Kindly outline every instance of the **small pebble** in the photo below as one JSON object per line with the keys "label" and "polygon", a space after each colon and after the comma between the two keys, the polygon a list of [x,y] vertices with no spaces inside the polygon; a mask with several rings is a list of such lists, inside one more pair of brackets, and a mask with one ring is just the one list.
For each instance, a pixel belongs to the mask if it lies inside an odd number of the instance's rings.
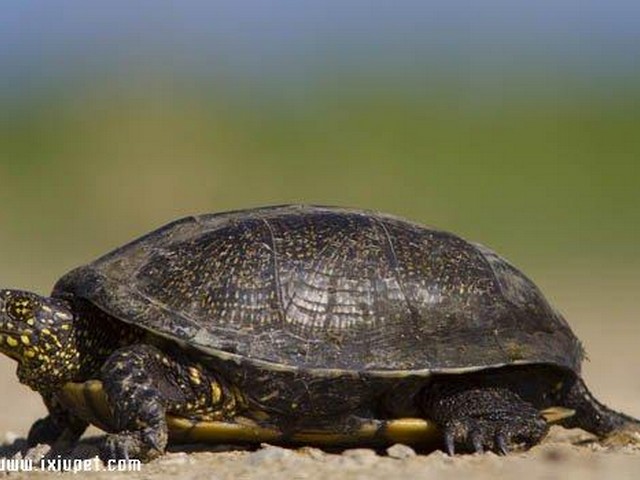
{"label": "small pebble", "polygon": [[343,457],[355,460],[358,464],[363,465],[371,464],[377,460],[378,456],[374,450],[362,448],[357,448],[355,449],[351,449],[345,450],[342,454]]}
{"label": "small pebble", "polygon": [[549,444],[537,447],[536,447],[538,451],[541,451],[541,456],[544,460],[555,463],[562,462],[566,461],[571,458],[572,451],[572,447],[570,445],[559,443]]}
{"label": "small pebble", "polygon": [[248,458],[248,462],[252,464],[260,464],[266,462],[270,462],[274,461],[283,460],[293,455],[293,452],[291,450],[266,444],[263,444],[263,448],[251,454]]}
{"label": "small pebble", "polygon": [[298,451],[303,454],[315,460],[321,460],[325,458],[326,457],[326,453],[320,449],[311,447],[303,447],[298,450]]}
{"label": "small pebble", "polygon": [[601,443],[606,447],[612,448],[616,448],[625,447],[631,445],[636,445],[636,446],[640,444],[640,433],[635,429],[627,428],[629,429],[622,429],[611,434],[606,437]]}
{"label": "small pebble", "polygon": [[14,432],[9,431],[5,433],[3,441],[3,444],[8,445],[14,444],[13,443],[17,440],[21,438],[22,437],[18,434]]}
{"label": "small pebble", "polygon": [[416,452],[410,447],[406,445],[402,444],[395,444],[387,448],[386,452],[389,457],[397,459],[404,459],[416,456]]}
{"label": "small pebble", "polygon": [[24,456],[24,460],[30,460],[34,463],[38,463],[41,459],[47,455],[51,449],[51,446],[46,444],[38,444],[28,450]]}
{"label": "small pebble", "polygon": [[450,464],[454,462],[454,458],[441,450],[436,450],[428,454],[427,458],[435,464]]}
{"label": "small pebble", "polygon": [[158,463],[164,465],[183,465],[189,462],[189,455],[185,452],[175,452],[177,453],[172,453],[164,455],[158,459]]}

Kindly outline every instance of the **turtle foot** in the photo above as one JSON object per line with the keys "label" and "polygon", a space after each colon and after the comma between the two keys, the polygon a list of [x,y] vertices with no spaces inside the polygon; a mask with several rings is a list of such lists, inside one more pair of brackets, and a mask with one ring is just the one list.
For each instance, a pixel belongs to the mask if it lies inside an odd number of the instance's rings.
{"label": "turtle foot", "polygon": [[61,435],[63,431],[57,423],[56,423],[49,417],[42,418],[33,423],[27,437],[27,443],[30,448],[39,444],[45,444],[52,445]]}
{"label": "turtle foot", "polygon": [[163,454],[167,443],[167,433],[156,429],[147,428],[143,430],[131,432],[123,432],[116,434],[111,434],[107,436],[103,449],[103,459],[128,460],[134,458],[146,462],[153,460]]}
{"label": "turtle foot", "polygon": [[483,453],[485,451],[492,451],[499,454],[505,455],[516,446],[522,446],[529,448],[537,443],[544,437],[548,430],[546,422],[542,419],[533,417],[529,418],[491,418],[491,416],[485,416],[480,418],[472,417],[465,417],[455,418],[445,423],[443,427],[444,431],[444,439],[446,450],[450,455],[454,455],[457,449],[467,452]]}
{"label": "turtle foot", "polygon": [[447,452],[452,456],[457,450],[480,453],[489,450],[501,454],[507,454],[509,450],[517,446],[528,448],[540,442],[550,428],[540,412],[513,392],[505,388],[485,387],[476,386],[472,387],[453,386],[444,384],[439,388],[432,389],[429,394],[425,412],[440,425],[444,433],[444,442]]}

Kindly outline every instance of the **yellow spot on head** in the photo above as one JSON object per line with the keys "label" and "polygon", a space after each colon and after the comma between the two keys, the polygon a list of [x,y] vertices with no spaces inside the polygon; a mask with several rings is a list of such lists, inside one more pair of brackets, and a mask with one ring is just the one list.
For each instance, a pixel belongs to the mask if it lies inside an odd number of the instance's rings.
{"label": "yellow spot on head", "polygon": [[18,345],[18,341],[14,338],[10,336],[7,336],[6,340],[8,345],[11,347],[15,347]]}

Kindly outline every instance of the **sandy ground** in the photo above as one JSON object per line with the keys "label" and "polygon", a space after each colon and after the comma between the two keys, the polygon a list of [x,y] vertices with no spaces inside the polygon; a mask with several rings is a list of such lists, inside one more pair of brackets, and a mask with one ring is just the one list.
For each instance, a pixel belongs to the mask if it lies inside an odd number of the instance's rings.
{"label": "sandy ground", "polygon": [[[107,471],[92,473],[91,478],[166,479],[177,475],[188,479],[314,478],[439,478],[513,478],[528,479],[581,478],[640,478],[640,446],[636,444],[610,446],[597,441],[585,432],[554,427],[544,442],[527,452],[514,453],[504,458],[493,454],[467,455],[450,458],[438,451],[415,454],[412,449],[395,448],[389,452],[355,449],[337,453],[329,453],[314,448],[288,449],[266,446],[250,449],[224,446],[175,448],[162,458],[143,466],[141,471],[124,473]],[[640,378],[637,374],[637,349],[640,342],[640,322],[636,322],[640,301],[637,296],[638,278],[614,277],[600,278],[583,287],[568,286],[567,279],[551,277],[544,290],[557,293],[550,298],[564,313],[585,345],[589,358],[584,367],[584,377],[594,393],[604,403],[640,418]],[[25,455],[37,461],[46,449],[25,452],[23,438],[32,422],[44,413],[38,396],[16,382],[12,361],[0,357],[0,441],[4,440],[0,455],[8,458]],[[92,430],[89,437],[77,448],[74,455],[77,459],[89,459],[96,453],[99,431]],[[57,472],[6,472],[7,468],[0,457],[0,475],[8,475],[14,478],[52,478]],[[90,460],[92,470],[105,467]]]}

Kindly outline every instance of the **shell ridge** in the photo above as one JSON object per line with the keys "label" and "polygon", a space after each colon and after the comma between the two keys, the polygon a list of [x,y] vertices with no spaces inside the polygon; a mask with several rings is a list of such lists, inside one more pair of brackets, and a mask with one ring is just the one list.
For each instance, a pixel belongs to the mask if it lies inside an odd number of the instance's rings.
{"label": "shell ridge", "polygon": [[261,220],[266,227],[269,234],[270,242],[270,249],[272,256],[272,260],[274,275],[275,291],[278,304],[277,314],[281,324],[283,325],[286,323],[284,305],[282,294],[282,283],[280,277],[280,270],[277,246],[275,239],[275,234],[271,225],[266,217],[262,217]]}
{"label": "shell ridge", "polygon": [[407,309],[410,314],[414,313],[415,308],[411,302],[405,288],[404,282],[401,281],[398,269],[398,260],[390,233],[384,223],[377,218],[373,217],[374,221],[383,231],[386,242],[387,248],[385,248],[385,252],[387,252],[395,279],[398,285],[398,287],[404,298]]}

